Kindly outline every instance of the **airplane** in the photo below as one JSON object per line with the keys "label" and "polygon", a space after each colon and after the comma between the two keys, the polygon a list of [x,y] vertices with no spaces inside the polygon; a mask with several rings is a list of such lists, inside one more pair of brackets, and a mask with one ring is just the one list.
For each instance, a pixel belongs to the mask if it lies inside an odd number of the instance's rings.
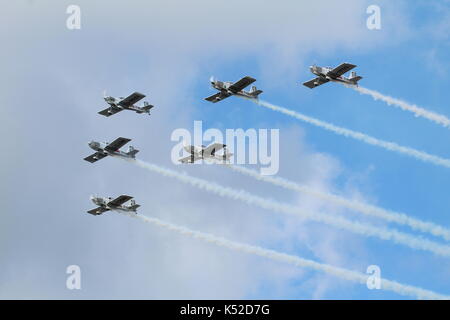
{"label": "airplane", "polygon": [[136,106],[135,104],[146,96],[138,92],[135,92],[125,98],[123,97],[115,98],[111,96],[104,96],[104,100],[111,106],[99,112],[98,113],[104,116],[108,117],[124,110],[130,110],[134,111],[139,114],[146,113],[150,115],[150,109],[155,106],[151,105],[146,101],[143,102],[144,106],[140,107]]}
{"label": "airplane", "polygon": [[[205,145],[200,146],[196,146],[188,145],[184,146],[185,150],[191,154],[185,157],[178,160],[182,163],[193,163],[198,160],[202,159],[203,160],[216,160],[221,161],[228,162],[230,158],[233,154],[231,153],[227,153],[226,149],[226,145],[219,143],[213,143],[206,147]],[[224,148],[223,155],[217,155],[216,152]]]}
{"label": "airplane", "polygon": [[343,75],[357,66],[349,63],[343,63],[338,66],[334,68],[326,67],[319,67],[314,65],[310,67],[310,71],[319,77],[316,78],[303,83],[303,85],[312,89],[330,81],[336,82],[340,82],[345,84],[358,86],[358,81],[362,79],[362,77],[356,75],[356,72],[351,72],[350,77],[343,76]]}
{"label": "airplane", "polygon": [[264,91],[256,89],[256,86],[252,86],[249,92],[242,90],[249,85],[256,81],[253,77],[246,76],[236,82],[224,82],[216,80],[211,76],[210,80],[212,87],[221,91],[211,96],[204,99],[215,104],[220,101],[233,95],[235,95],[251,99],[258,99],[258,96]]}
{"label": "airplane", "polygon": [[[132,197],[127,195],[122,195],[114,199],[110,197],[105,198],[101,197],[91,196],[90,198],[93,203],[99,207],[92,209],[87,212],[93,215],[100,215],[107,211],[113,210],[116,211],[133,212],[137,214],[136,210],[141,206],[136,204]],[[130,199],[130,205],[124,205],[124,203],[128,202]]]}
{"label": "airplane", "polygon": [[110,143],[104,143],[93,141],[88,143],[89,147],[96,151],[95,153],[83,159],[92,163],[102,159],[107,156],[115,156],[125,158],[134,159],[139,150],[133,148],[133,146],[129,146],[128,151],[126,152],[118,150],[132,139],[122,138],[124,137],[120,137]]}

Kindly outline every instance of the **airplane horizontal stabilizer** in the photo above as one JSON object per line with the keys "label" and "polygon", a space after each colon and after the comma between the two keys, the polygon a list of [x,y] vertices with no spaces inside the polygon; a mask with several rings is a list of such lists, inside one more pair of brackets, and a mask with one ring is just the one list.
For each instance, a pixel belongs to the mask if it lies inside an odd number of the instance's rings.
{"label": "airplane horizontal stabilizer", "polygon": [[135,209],[137,209],[141,206],[139,204],[135,204],[130,206],[129,205],[129,209],[135,211],[137,210]]}
{"label": "airplane horizontal stabilizer", "polygon": [[130,147],[128,153],[127,151],[127,155],[134,157],[139,151],[138,149],[134,149],[133,147]]}

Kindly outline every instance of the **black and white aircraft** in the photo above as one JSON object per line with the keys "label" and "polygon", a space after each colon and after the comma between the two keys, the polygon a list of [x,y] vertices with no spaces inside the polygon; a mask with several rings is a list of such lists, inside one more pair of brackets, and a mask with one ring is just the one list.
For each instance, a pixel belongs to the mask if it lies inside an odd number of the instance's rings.
{"label": "black and white aircraft", "polygon": [[93,141],[88,143],[89,147],[96,151],[95,153],[83,159],[89,162],[93,163],[108,156],[112,156],[125,158],[134,159],[139,150],[133,148],[133,146],[129,146],[128,151],[126,152],[118,150],[132,140],[130,139],[120,137],[110,143],[104,143]]}
{"label": "black and white aircraft", "polygon": [[[116,211],[130,212],[137,213],[136,211],[141,205],[136,204],[132,197],[127,195],[122,195],[114,199],[110,197],[105,198],[101,197],[91,196],[91,201],[99,207],[92,209],[87,212],[93,215],[100,215],[107,211],[113,210]],[[130,200],[131,200],[129,206],[124,204]]]}
{"label": "black and white aircraft", "polygon": [[213,88],[219,90],[219,92],[209,97],[205,98],[205,100],[215,103],[220,101],[233,95],[241,96],[246,98],[253,99],[258,99],[258,96],[264,91],[256,89],[256,86],[252,86],[249,92],[242,90],[257,80],[253,78],[246,76],[236,82],[223,82],[215,79],[211,77],[210,81]]}
{"label": "black and white aircraft", "polygon": [[346,77],[343,75],[357,66],[349,63],[343,63],[338,66],[334,68],[327,67],[311,66],[310,71],[314,74],[318,76],[316,78],[303,83],[306,87],[312,88],[311,89],[321,85],[330,81],[343,83],[345,84],[358,86],[358,81],[362,79],[362,77],[356,75],[356,72],[351,72],[350,77]]}
{"label": "black and white aircraft", "polygon": [[[228,162],[233,153],[226,152],[226,145],[219,143],[213,143],[206,147],[205,145],[200,146],[196,146],[188,145],[184,146],[185,151],[189,152],[191,154],[185,157],[178,160],[182,163],[193,163],[198,160],[207,160]],[[220,155],[217,154],[217,151],[221,151],[219,150],[223,149],[223,153]]]}
{"label": "black and white aircraft", "polygon": [[146,96],[138,92],[134,92],[129,96],[125,98],[123,97],[116,98],[111,96],[104,96],[104,100],[111,106],[99,112],[98,113],[104,116],[108,117],[117,113],[124,110],[129,110],[134,111],[139,114],[145,113],[150,114],[150,109],[155,106],[151,105],[146,101],[143,102],[144,105],[141,107],[134,105]]}

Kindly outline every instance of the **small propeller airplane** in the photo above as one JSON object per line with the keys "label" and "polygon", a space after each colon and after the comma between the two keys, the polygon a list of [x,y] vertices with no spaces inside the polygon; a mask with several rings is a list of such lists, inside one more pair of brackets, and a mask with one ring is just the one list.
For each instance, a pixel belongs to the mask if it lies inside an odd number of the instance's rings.
{"label": "small propeller airplane", "polygon": [[319,77],[316,78],[303,83],[303,85],[312,89],[330,81],[343,83],[350,85],[358,86],[358,81],[362,79],[362,77],[356,75],[356,72],[351,72],[350,77],[342,76],[357,66],[349,63],[343,63],[338,66],[334,68],[327,67],[311,66],[310,71]]}
{"label": "small propeller airplane", "polygon": [[258,99],[258,96],[264,91],[256,89],[256,86],[252,86],[249,92],[242,90],[257,80],[253,78],[246,76],[236,82],[223,82],[215,79],[211,76],[210,80],[212,87],[221,91],[211,96],[204,99],[215,104],[220,101],[233,95],[241,96],[246,98],[253,99]]}
{"label": "small propeller airplane", "polygon": [[104,92],[104,100],[111,106],[99,112],[98,113],[104,116],[108,117],[124,110],[129,110],[134,111],[139,114],[145,113],[150,115],[150,109],[155,106],[151,105],[146,101],[143,102],[144,105],[141,107],[134,105],[146,96],[138,92],[135,92],[125,98],[123,97],[116,98],[111,96],[107,96]]}
{"label": "small propeller airplane", "polygon": [[[93,215],[100,215],[107,211],[113,210],[114,211],[132,212],[137,214],[137,209],[141,205],[136,204],[132,197],[127,195],[121,195],[114,199],[110,197],[105,198],[101,197],[91,196],[90,198],[93,203],[99,207],[92,209],[87,212]],[[131,200],[129,206],[124,204],[130,200]]]}
{"label": "small propeller airplane", "polygon": [[[191,154],[185,157],[178,160],[182,163],[193,163],[198,160],[214,160],[219,161],[228,162],[233,154],[226,151],[226,145],[219,143],[213,143],[206,147],[205,145],[200,146],[196,146],[188,145],[184,146],[185,150]],[[224,150],[222,155],[217,155],[216,152],[222,149]]]}
{"label": "small propeller airplane", "polygon": [[134,159],[136,154],[140,151],[129,145],[128,152],[120,151],[119,149],[132,140],[130,139],[120,137],[110,143],[104,143],[93,141],[88,143],[89,147],[96,151],[95,153],[83,159],[91,163],[93,163],[104,158],[108,156],[113,156],[125,158]]}

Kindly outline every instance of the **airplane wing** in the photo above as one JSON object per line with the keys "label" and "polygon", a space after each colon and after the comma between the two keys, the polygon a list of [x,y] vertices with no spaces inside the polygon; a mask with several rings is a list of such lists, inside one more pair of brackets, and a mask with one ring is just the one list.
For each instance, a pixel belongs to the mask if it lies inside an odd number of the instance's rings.
{"label": "airplane wing", "polygon": [[303,85],[312,89],[325,83],[330,82],[328,81],[330,80],[326,79],[320,77],[318,77],[316,78],[303,83]]}
{"label": "airplane wing", "polygon": [[112,152],[116,151],[122,147],[130,141],[131,141],[131,139],[123,138],[124,137],[120,137],[115,140],[107,145],[104,149],[108,151]]}
{"label": "airplane wing", "polygon": [[223,92],[219,92],[215,94],[206,98],[204,99],[206,100],[215,103],[220,101],[231,96],[230,94]]}
{"label": "airplane wing", "polygon": [[219,143],[214,143],[210,145],[203,150],[203,154],[207,156],[211,156],[215,154],[218,151],[226,147],[226,145]]}
{"label": "airplane wing", "polygon": [[145,97],[146,96],[138,92],[134,92],[134,93],[122,100],[118,103],[119,105],[124,107],[128,107],[136,103]]}
{"label": "airplane wing", "polygon": [[93,163],[101,159],[102,159],[107,156],[107,154],[102,152],[97,152],[83,159],[91,163]]}
{"label": "airplane wing", "polygon": [[340,76],[346,73],[356,67],[357,66],[349,63],[343,63],[341,64],[333,69],[334,70],[329,71],[328,74],[330,77],[335,78]]}
{"label": "airplane wing", "polygon": [[93,215],[100,215],[105,212],[108,211],[110,211],[110,209],[103,207],[97,207],[99,208],[92,209],[88,211],[87,212]]}
{"label": "airplane wing", "polygon": [[233,84],[229,87],[229,90],[235,93],[240,91],[242,90],[249,85],[256,81],[257,80],[251,77],[247,76],[239,80]]}
{"label": "airplane wing", "polygon": [[123,110],[122,108],[114,107],[116,106],[111,106],[99,112],[98,113],[104,116],[108,117],[119,112]]}
{"label": "airplane wing", "polygon": [[126,195],[122,195],[107,203],[107,205],[112,207],[116,207],[120,206],[126,202],[132,199],[133,197]]}

